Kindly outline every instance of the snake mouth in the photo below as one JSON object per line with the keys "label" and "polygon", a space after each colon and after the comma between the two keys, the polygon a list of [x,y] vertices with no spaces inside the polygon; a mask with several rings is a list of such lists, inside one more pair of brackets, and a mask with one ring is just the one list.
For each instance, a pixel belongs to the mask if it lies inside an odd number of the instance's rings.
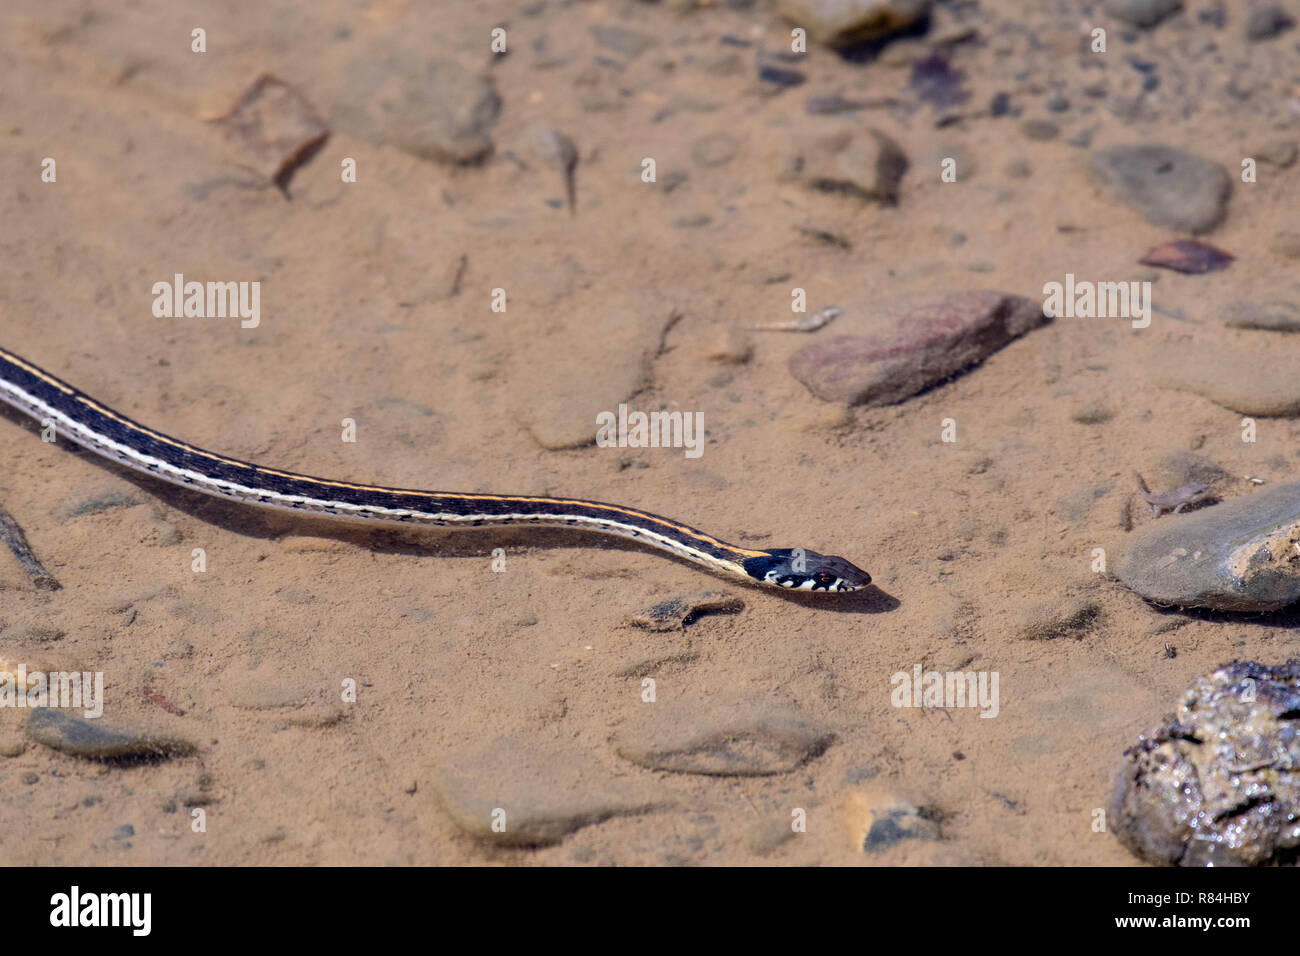
{"label": "snake mouth", "polygon": [[841,557],[821,554],[807,549],[770,549],[762,556],[747,559],[742,565],[747,575],[757,582],[790,590],[819,591],[830,593],[844,593],[859,590],[869,585],[872,579],[869,573]]}

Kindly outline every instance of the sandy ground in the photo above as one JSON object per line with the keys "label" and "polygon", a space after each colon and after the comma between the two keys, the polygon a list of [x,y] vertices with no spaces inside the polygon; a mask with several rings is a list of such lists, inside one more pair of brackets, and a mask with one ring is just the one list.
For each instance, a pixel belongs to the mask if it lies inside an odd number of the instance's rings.
{"label": "sandy ground", "polygon": [[[1094,824],[1123,749],[1171,707],[1193,678],[1236,656],[1275,663],[1300,650],[1292,619],[1163,612],[1092,569],[1093,550],[1115,540],[1135,468],[1157,484],[1163,455],[1193,448],[1237,478],[1290,479],[1300,424],[1268,419],[1254,445],[1240,441],[1239,415],[1190,394],[1150,387],[1142,369],[1159,350],[1231,340],[1213,310],[1233,298],[1294,298],[1300,285],[1266,240],[1295,217],[1300,188],[1295,168],[1234,190],[1227,221],[1208,238],[1238,258],[1215,276],[1161,275],[1155,299],[1184,320],[1160,319],[1140,339],[1115,320],[1061,319],[1011,344],[970,373],[892,408],[846,409],[815,400],[785,366],[809,335],[755,334],[748,363],[711,359],[730,329],[789,318],[792,286],[851,315],[931,288],[992,288],[1034,297],[1065,274],[1127,280],[1148,247],[1171,238],[1092,184],[1068,135],[1096,126],[1093,148],[1148,139],[1190,149],[1235,171],[1251,142],[1295,130],[1294,76],[1264,72],[1247,107],[1219,92],[1252,56],[1229,24],[1220,57],[1192,58],[1188,31],[1162,26],[1131,47],[1185,77],[1130,116],[1089,104],[1077,53],[1092,7],[1026,2],[940,5],[931,36],[973,25],[978,37],[953,48],[970,97],[946,126],[923,104],[830,118],[805,113],[810,94],[908,97],[909,66],[933,48],[913,39],[862,65],[815,46],[797,65],[809,81],[783,93],[760,90],[754,55],[788,45],[788,26],[769,8],[679,10],[643,3],[217,3],[197,17],[176,4],[19,3],[0,16],[5,72],[0,94],[0,342],[134,418],[205,447],[302,472],[416,488],[552,493],[615,501],[674,517],[746,547],[809,547],[862,564],[880,589],[865,601],[807,601],[736,585],[650,551],[566,535],[375,535],[263,515],[132,480],[10,418],[0,422],[0,497],[64,590],[38,592],[9,558],[0,559],[0,647],[7,654],[105,672],[108,722],[176,733],[198,744],[198,756],[125,766],[86,761],[23,742],[23,712],[0,711],[0,828],[10,864],[853,864],[858,863],[1131,864],[1134,858]],[[503,103],[490,158],[464,169],[419,158],[338,129],[282,194],[249,171],[207,118],[269,70],[330,118],[356,58],[407,47],[491,76]],[[660,795],[668,808],[584,827],[550,848],[506,851],[471,838],[435,803],[430,766],[501,737],[574,755],[586,778],[630,779]],[[765,777],[720,777],[647,771],[619,758],[610,741],[642,716],[641,680],[615,676],[629,661],[678,654],[656,673],[659,700],[687,704],[735,695],[790,705],[834,730],[834,744],[795,772]],[[869,124],[890,134],[913,161],[895,206],[809,191],[772,174],[771,149],[832,123]],[[702,410],[710,441],[698,460],[677,449],[542,448],[538,431],[580,432],[622,387],[635,408]],[[151,285],[174,275],[262,283],[262,323],[154,317]],[[1001,712],[891,707],[890,675],[914,667],[998,672]],[[865,855],[855,794],[863,781],[925,807],[943,835]],[[627,624],[656,601],[710,589],[737,593],[746,608],[660,635]],[[577,215],[566,211],[561,176],[528,153],[527,128],[541,121],[578,145]],[[1078,601],[1096,605],[1091,625],[1056,639],[1029,640],[1026,626]],[[1055,90],[1076,103],[1049,142],[1019,132]],[[749,836],[796,805],[810,812],[809,832],[771,848]],[[591,26],[622,26],[654,40],[636,57],[597,48]],[[692,144],[721,131],[734,140],[734,157],[711,167],[692,158]],[[960,149],[970,165],[961,184],[940,184],[936,160]],[[1123,52],[1106,69],[1114,94],[1141,87]],[[987,103],[1002,89],[1025,106],[1022,119],[988,117]],[[745,39],[735,72],[715,63],[724,34]],[[505,22],[513,52],[493,60],[488,30]],[[208,53],[189,51],[194,25],[208,29]],[[641,182],[642,158],[656,158],[659,184]],[[39,181],[45,156],[57,158],[57,184]],[[344,679],[360,686],[356,704],[337,703]],[[342,158],[357,159],[358,182],[340,182]],[[809,229],[841,236],[848,249],[809,238]],[[357,421],[357,442],[340,441],[341,419]],[[507,312],[490,310],[492,289],[507,289]],[[494,547],[507,549],[506,573],[491,572]],[[206,833],[191,832],[194,806],[206,810]],[[559,62],[539,67],[542,34]],[[192,549],[206,550],[207,571],[191,571]],[[957,421],[957,442],[940,441],[946,418]]]}

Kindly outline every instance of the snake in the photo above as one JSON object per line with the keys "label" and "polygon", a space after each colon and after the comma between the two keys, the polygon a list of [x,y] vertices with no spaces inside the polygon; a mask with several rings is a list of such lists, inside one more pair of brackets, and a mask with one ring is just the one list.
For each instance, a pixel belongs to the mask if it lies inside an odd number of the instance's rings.
{"label": "snake", "polygon": [[738,547],[676,521],[625,506],[575,498],[411,490],[319,478],[255,464],[208,451],[139,424],[14,353],[0,347],[0,400],[83,448],[136,472],[212,496],[254,506],[385,525],[428,525],[458,528],[513,525],[573,528],[635,540],[746,584],[827,594],[857,591],[871,583],[870,575],[844,558],[801,548],[755,550]]}

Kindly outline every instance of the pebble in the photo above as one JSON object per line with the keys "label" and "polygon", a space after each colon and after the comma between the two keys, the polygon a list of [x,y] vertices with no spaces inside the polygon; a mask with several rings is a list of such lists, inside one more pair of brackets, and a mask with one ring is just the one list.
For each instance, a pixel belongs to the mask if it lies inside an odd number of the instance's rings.
{"label": "pebble", "polygon": [[[568,834],[611,818],[643,814],[657,808],[662,802],[647,783],[624,776],[612,776],[608,768],[580,750],[565,749],[552,743],[504,737],[436,763],[427,773],[429,787],[419,786],[419,792],[431,791],[436,802],[464,832],[483,841],[506,846],[546,846],[560,843]],[[499,832],[492,826],[501,815],[504,810],[504,830]]]}
{"label": "pebble", "polygon": [[647,706],[648,712],[640,722],[619,732],[614,740],[618,756],[640,766],[672,772],[718,776],[759,776],[789,773],[822,754],[835,738],[829,730],[793,708],[764,698],[730,701],[717,701],[692,697]]}
{"label": "pebble", "polygon": [[897,201],[901,180],[909,165],[907,157],[897,143],[883,133],[873,129],[859,130],[845,129],[835,133],[813,137],[793,136],[780,162],[780,176],[803,183],[818,191],[847,194],[863,200],[892,204]]}
{"label": "pebble", "polygon": [[1141,144],[1112,147],[1093,153],[1090,159],[1090,170],[1097,179],[1114,190],[1118,198],[1141,214],[1152,224],[1193,234],[1209,231],[1219,224],[1225,215],[1231,187],[1228,175],[1219,164],[1175,148],[1156,144]]}
{"label": "pebble", "polygon": [[329,130],[305,97],[292,87],[270,74],[263,74],[240,97],[227,114],[215,120],[228,141],[237,147],[244,164],[254,169],[268,181],[285,188],[296,169],[314,156],[329,136]]}
{"label": "pebble", "polygon": [[1300,840],[1300,737],[1296,732],[1295,715],[1300,709],[1300,660],[1278,665],[1235,661],[1198,680],[1184,693],[1177,711],[1124,752],[1109,810],[1111,830],[1126,848],[1149,862],[1189,867],[1254,866],[1293,862]]}
{"label": "pebble", "polygon": [[1232,254],[1207,243],[1194,240],[1177,240],[1153,247],[1139,260],[1140,264],[1164,268],[1186,274],[1202,274],[1225,270],[1235,258]]}
{"label": "pebble", "polygon": [[1049,111],[1059,113],[1067,112],[1070,108],[1071,104],[1069,98],[1063,95],[1057,94],[1047,100],[1045,106]]}
{"label": "pebble", "polygon": [[1024,640],[1053,640],[1065,637],[1079,638],[1092,629],[1101,614],[1101,606],[1094,600],[1082,597],[1060,599],[1036,605],[1021,614],[1017,626],[1018,635]]}
{"label": "pebble", "polygon": [[719,591],[702,591],[691,595],[677,597],[660,602],[629,620],[633,626],[656,632],[682,630],[702,616],[710,614],[736,614],[745,608],[745,602],[735,595]]}
{"label": "pebble", "polygon": [[1270,39],[1294,27],[1296,20],[1280,5],[1269,3],[1253,8],[1247,18],[1246,35],[1252,43]]}
{"label": "pebble", "polygon": [[969,98],[969,94],[962,84],[964,73],[954,69],[943,55],[935,53],[913,64],[909,85],[921,101],[931,104],[936,110],[945,110],[962,104]]}
{"label": "pebble", "polygon": [[760,64],[758,72],[759,81],[777,90],[781,90],[802,85],[806,80],[806,76],[799,71],[769,64]]}
{"label": "pebble", "polygon": [[1300,482],[1269,488],[1193,512],[1154,521],[1125,538],[1114,560],[1114,574],[1122,583],[1145,598],[1158,604],[1232,611],[1271,611],[1300,600],[1300,566],[1296,561],[1296,542],[1300,540]]}
{"label": "pebble", "polygon": [[1106,13],[1140,28],[1149,29],[1157,25],[1163,20],[1182,9],[1182,0],[1108,0],[1104,8]]}
{"label": "pebble", "polygon": [[843,48],[865,41],[880,38],[907,28],[929,12],[931,0],[777,0],[777,11],[794,25],[805,29],[810,39],[827,46]]}
{"label": "pebble", "polygon": [[500,115],[502,102],[490,77],[470,72],[451,60],[408,61],[393,53],[372,53],[355,58],[345,69],[345,85],[333,115],[339,127],[372,142],[390,144],[420,158],[455,165],[469,165],[483,161],[493,150],[491,132]]}
{"label": "pebble", "polygon": [[599,46],[633,59],[657,44],[653,37],[622,27],[603,25],[591,26],[591,33]]}
{"label": "pebble", "polygon": [[96,719],[91,720],[55,708],[44,708],[33,711],[27,722],[27,735],[33,741],[64,753],[84,758],[114,760],[138,758],[147,759],[192,755],[198,749],[192,742],[173,735],[109,726]]}
{"label": "pebble", "polygon": [[1288,417],[1300,414],[1300,378],[1296,378],[1294,362],[1279,354],[1257,350],[1244,350],[1208,345],[1188,345],[1153,357],[1144,368],[1148,377],[1157,386],[1194,392],[1221,406],[1243,414],[1270,417]]}
{"label": "pebble", "polygon": [[1297,142],[1290,140],[1273,139],[1259,144],[1252,150],[1251,154],[1259,162],[1268,164],[1281,168],[1288,168],[1294,164],[1297,158],[1298,151]]}
{"label": "pebble", "polygon": [[716,167],[724,165],[733,159],[738,149],[738,144],[735,138],[726,132],[715,132],[695,140],[690,147],[691,158],[699,165],[706,167]]}
{"label": "pebble", "polygon": [[1021,112],[1017,109],[1013,109],[1010,94],[1003,91],[995,94],[991,100],[989,110],[992,117],[996,118],[1008,115],[1016,116]]}
{"label": "pebble", "polygon": [[1220,310],[1219,315],[1226,325],[1238,328],[1285,332],[1300,332],[1300,305],[1287,301],[1263,301],[1237,300],[1225,304]]}
{"label": "pebble", "polygon": [[[790,358],[789,368],[793,376],[821,400],[873,406],[895,404],[979,362],[1027,332],[1047,322],[1040,303],[1026,298],[992,291],[980,290],[949,294],[941,298],[923,300],[873,316],[873,334],[841,335],[807,345]],[[852,309],[840,324],[852,321],[859,314]]]}
{"label": "pebble", "polygon": [[1049,141],[1058,137],[1060,132],[1059,126],[1051,121],[1042,119],[1031,119],[1024,121],[1021,125],[1021,133],[1028,139],[1035,141]]}
{"label": "pebble", "polygon": [[876,781],[850,790],[841,797],[838,806],[840,819],[849,830],[857,847],[866,854],[877,855],[892,849],[907,841],[935,841],[941,838],[939,826],[933,818],[934,814],[896,792],[883,781]]}

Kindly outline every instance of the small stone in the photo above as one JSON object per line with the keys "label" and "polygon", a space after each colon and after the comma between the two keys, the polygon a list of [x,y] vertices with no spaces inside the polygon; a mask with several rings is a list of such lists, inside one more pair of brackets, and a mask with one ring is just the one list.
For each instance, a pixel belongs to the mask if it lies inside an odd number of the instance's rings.
{"label": "small stone", "polygon": [[1020,637],[1027,640],[1053,640],[1065,637],[1080,638],[1092,628],[1101,614],[1101,606],[1094,600],[1082,597],[1075,597],[1037,605],[1022,614],[1017,628]]}
{"label": "small stone", "polygon": [[790,707],[762,700],[716,701],[685,698],[677,701],[655,703],[639,724],[619,732],[614,742],[619,756],[643,767],[674,772],[719,776],[758,776],[788,773],[822,754],[834,739],[832,732]]}
{"label": "small stone", "polygon": [[1285,332],[1300,332],[1300,305],[1287,301],[1266,301],[1262,302],[1243,300],[1226,303],[1220,310],[1220,317],[1226,325],[1238,328]]}
{"label": "small stone", "polygon": [[[870,320],[875,327],[871,334],[837,336],[805,346],[789,360],[790,373],[820,399],[853,405],[864,404],[873,406],[895,404],[982,361],[1018,337],[1048,321],[1039,302],[998,292],[982,290],[958,293],[877,312]],[[841,323],[857,319],[859,314],[851,309]]]}
{"label": "small stone", "polygon": [[198,750],[192,742],[172,735],[108,726],[96,719],[92,720],[53,708],[33,710],[27,724],[27,736],[35,742],[70,755],[92,759],[119,760],[160,758],[191,755]]}
{"label": "small stone", "polygon": [[802,85],[806,80],[806,76],[799,71],[770,64],[761,64],[758,71],[758,77],[759,81],[777,90],[782,90]]}
{"label": "small stone", "polygon": [[271,74],[263,74],[217,122],[230,142],[236,144],[244,163],[281,188],[286,188],[295,170],[309,160],[321,147],[329,136],[328,128],[303,95]]}
{"label": "small stone", "polygon": [[814,189],[825,192],[846,194],[864,200],[892,204],[897,201],[901,180],[908,167],[907,157],[896,143],[883,133],[871,129],[860,131],[846,129],[833,134],[814,137],[810,140],[802,136],[795,138],[783,159],[782,175],[802,182]]}
{"label": "small stone", "polygon": [[1108,0],[1105,6],[1106,13],[1141,28],[1150,29],[1166,18],[1181,10],[1183,5],[1182,0]]}
{"label": "small stone", "polygon": [[1269,3],[1253,8],[1248,17],[1246,27],[1246,36],[1250,41],[1257,42],[1270,39],[1294,27],[1296,20],[1280,5]]}
{"label": "small stone", "polygon": [[679,597],[659,602],[644,612],[633,617],[630,622],[634,626],[659,632],[684,629],[700,617],[709,614],[728,614],[741,612],[745,605],[743,600],[729,593],[716,591],[703,591],[692,595]]}
{"label": "small stone", "polygon": [[1268,164],[1281,168],[1288,168],[1296,162],[1298,151],[1297,142],[1289,140],[1274,139],[1257,145],[1251,154],[1259,162]]}
{"label": "small stone", "polygon": [[609,770],[586,754],[544,742],[503,737],[473,750],[445,759],[428,770],[429,786],[419,788],[422,793],[427,789],[460,829],[484,842],[508,846],[544,846],[557,844],[574,831],[612,818],[648,813],[662,804],[647,784],[611,775]]}
{"label": "small stone", "polygon": [[1300,838],[1300,739],[1294,730],[1300,704],[1300,660],[1276,666],[1236,661],[1195,682],[1184,694],[1177,711],[1125,752],[1117,776],[1110,811],[1113,833],[1131,852],[1154,863],[1202,867],[1284,864],[1293,862]]}
{"label": "small stone", "polygon": [[1148,362],[1145,370],[1148,377],[1157,386],[1194,392],[1224,407],[1246,415],[1285,417],[1300,415],[1300,381],[1295,374],[1294,362],[1274,352],[1255,349],[1243,350],[1194,344],[1178,350],[1178,354],[1159,354]]}
{"label": "small stone", "polygon": [[925,809],[895,792],[883,782],[872,782],[848,791],[839,800],[838,813],[857,847],[866,854],[873,855],[884,853],[908,841],[936,841],[942,837],[933,811]]}
{"label": "small stone", "polygon": [[1057,94],[1048,99],[1045,105],[1049,111],[1057,113],[1063,113],[1069,111],[1071,103],[1065,95]]}
{"label": "small stone", "polygon": [[735,138],[724,132],[715,132],[698,139],[691,144],[690,151],[692,158],[698,165],[706,167],[715,167],[724,165],[732,160],[737,152],[738,144]]}
{"label": "small stone", "polygon": [[603,25],[591,26],[591,33],[599,46],[633,59],[639,56],[656,44],[654,38],[642,33],[622,27]]}
{"label": "small stone", "polygon": [[1000,91],[994,95],[990,102],[990,115],[995,118],[1010,115],[1018,115],[1018,111],[1013,111],[1011,98],[1010,94],[1004,91]]}
{"label": "small stone", "polygon": [[375,50],[357,57],[347,65],[342,96],[336,106],[335,117],[339,127],[372,142],[390,144],[420,158],[455,165],[469,165],[482,162],[493,150],[491,132],[499,117],[502,103],[490,77],[467,71],[454,61],[435,59],[417,62],[396,52]]}
{"label": "small stone", "polygon": [[1031,119],[1021,123],[1021,132],[1028,139],[1036,141],[1048,141],[1054,139],[1059,135],[1060,129],[1056,124],[1048,120],[1038,119]]}
{"label": "small stone", "polygon": [[1092,402],[1078,408],[1071,415],[1071,419],[1077,423],[1089,425],[1103,424],[1111,420],[1115,412],[1100,402]]}
{"label": "small stone", "polygon": [[1231,186],[1227,172],[1218,164],[1178,149],[1155,143],[1114,147],[1094,153],[1090,160],[1090,170],[1098,180],[1114,189],[1118,198],[1141,214],[1152,224],[1194,234],[1209,231],[1219,224],[1226,213]]}
{"label": "small stone", "polygon": [[771,853],[798,835],[792,825],[792,819],[777,818],[760,820],[748,828],[742,838],[747,849],[758,855],[765,856]]}
{"label": "small stone", "polygon": [[1232,254],[1207,243],[1194,240],[1177,240],[1153,247],[1140,259],[1140,264],[1170,269],[1185,274],[1202,274],[1225,270],[1235,258]]}
{"label": "small stone", "polygon": [[1300,599],[1300,568],[1295,561],[1295,542],[1300,539],[1300,482],[1261,490],[1211,507],[1150,523],[1124,539],[1114,563],[1114,575],[1130,589],[1158,604],[1232,611],[1272,611]]}
{"label": "small stone", "polygon": [[794,26],[805,28],[811,40],[831,47],[844,48],[864,41],[877,39],[907,28],[929,12],[930,0],[778,0],[777,11]]}

